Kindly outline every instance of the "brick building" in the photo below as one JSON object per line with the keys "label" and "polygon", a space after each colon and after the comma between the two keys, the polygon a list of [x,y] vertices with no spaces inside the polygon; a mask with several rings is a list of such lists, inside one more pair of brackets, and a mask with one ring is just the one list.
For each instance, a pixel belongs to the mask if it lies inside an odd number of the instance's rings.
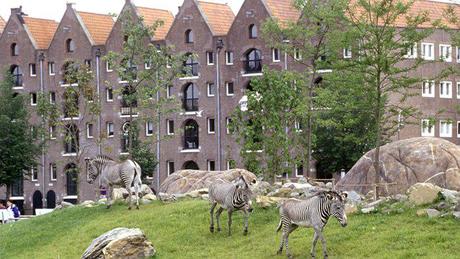
{"label": "brick building", "polygon": [[[127,0],[121,12],[130,12],[136,19],[142,16],[145,24],[150,25],[159,20],[165,22],[157,31],[154,38],[146,40],[155,44],[174,46],[176,53],[193,54],[186,64],[192,70],[192,75],[185,78],[177,78],[167,92],[181,100],[184,111],[162,118],[159,127],[161,135],[171,135],[170,139],[161,142],[158,147],[159,162],[157,178],[153,179],[152,187],[156,188],[168,175],[179,169],[224,170],[233,166],[243,167],[239,146],[234,137],[227,131],[228,119],[244,97],[252,79],[263,75],[262,66],[283,70],[300,69],[301,65],[293,57],[267,46],[261,38],[261,25],[267,18],[274,18],[283,23],[299,19],[300,13],[290,5],[291,0],[246,0],[236,15],[227,5],[191,0],[185,0],[175,17],[169,11],[137,6]],[[94,77],[93,86],[101,99],[102,111],[100,117],[89,119],[83,114],[77,117],[62,116],[63,128],[50,127],[51,138],[48,150],[40,157],[39,167],[31,169],[31,177],[17,182],[10,191],[14,199],[30,213],[33,208],[50,207],[61,201],[77,202],[96,198],[96,186],[86,183],[84,158],[103,153],[115,158],[126,151],[124,132],[129,113],[117,93],[123,85],[118,76],[102,58],[108,51],[121,51],[124,38],[120,21],[106,15],[77,11],[72,4],[67,4],[67,8],[60,22],[29,17],[19,8],[11,8],[11,15],[6,24],[0,17],[0,67],[11,71],[15,79],[15,90],[30,96],[31,121],[36,124],[39,119],[34,112],[37,100],[37,93],[44,92],[50,96],[50,101],[61,107],[66,87],[74,87],[74,82],[65,82],[63,72],[70,62],[80,62],[90,67]],[[427,82],[420,88],[421,96],[409,100],[427,116],[436,115],[439,119],[436,126],[409,125],[400,132],[398,137],[433,136],[445,138],[455,143],[460,143],[460,118],[455,108],[460,98],[460,80],[453,76],[438,82]],[[451,44],[449,33],[439,30],[418,45],[414,55],[423,53],[425,59],[439,59],[444,56],[445,63],[425,65],[418,73],[428,76],[437,72],[444,66],[460,62],[460,49]],[[447,4],[420,0],[415,8],[428,11],[433,18],[442,17],[442,10]],[[70,138],[79,144],[80,150],[76,150],[64,141],[71,127],[78,130],[78,134]],[[140,131],[143,139],[153,138],[153,128],[147,122]],[[292,177],[304,175],[301,170],[292,167]],[[103,134],[108,137],[99,145],[95,137]],[[71,168],[81,168],[79,175],[73,175]],[[441,106],[447,111],[440,115],[436,114]],[[0,189],[0,199],[4,198],[5,189]]]}

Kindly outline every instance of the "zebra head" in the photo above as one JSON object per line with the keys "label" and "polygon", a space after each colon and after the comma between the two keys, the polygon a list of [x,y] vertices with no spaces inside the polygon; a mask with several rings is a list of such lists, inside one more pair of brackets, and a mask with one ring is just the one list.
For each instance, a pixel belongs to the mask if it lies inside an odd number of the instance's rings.
{"label": "zebra head", "polygon": [[94,159],[86,158],[85,158],[87,169],[87,182],[91,184],[93,184],[95,180],[99,174],[99,171],[97,167],[94,162]]}
{"label": "zebra head", "polygon": [[347,195],[347,193],[331,191],[330,192],[326,192],[326,196],[328,200],[330,200],[331,204],[330,209],[330,215],[335,216],[342,226],[342,227],[346,227],[347,225],[347,217],[345,211],[345,206]]}
{"label": "zebra head", "polygon": [[249,185],[243,176],[244,175],[241,175],[236,182],[236,187],[240,194],[241,192],[242,197],[246,202],[244,208],[244,210],[251,212],[252,212],[253,208],[252,207],[252,202],[251,200],[252,196],[252,192],[250,188],[249,189]]}

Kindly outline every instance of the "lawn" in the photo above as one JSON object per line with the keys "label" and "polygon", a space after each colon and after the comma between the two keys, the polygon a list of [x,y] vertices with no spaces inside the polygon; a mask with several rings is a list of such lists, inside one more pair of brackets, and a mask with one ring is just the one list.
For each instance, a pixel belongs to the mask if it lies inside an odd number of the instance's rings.
{"label": "lawn", "polygon": [[[276,256],[280,235],[274,233],[279,219],[276,208],[264,209],[256,208],[250,218],[249,236],[242,236],[242,213],[236,213],[233,218],[233,235],[229,238],[226,233],[227,213],[222,213],[223,232],[214,234],[209,233],[209,223],[208,202],[188,200],[169,204],[156,203],[142,206],[140,210],[128,211],[126,205],[117,205],[108,210],[102,206],[91,208],[76,207],[63,210],[29,220],[0,226],[0,258],[79,258],[94,238],[107,231],[117,227],[137,227],[142,229],[157,249],[157,258],[285,258],[285,256]],[[325,237],[328,243],[329,257],[337,258],[459,258],[460,244],[460,221],[450,218],[431,219],[415,216],[415,209],[407,209],[404,213],[391,215],[374,214],[366,215],[349,215],[349,225],[343,229],[334,218],[325,229]],[[311,246],[312,230],[300,229],[291,234],[290,247],[295,257],[302,258],[309,257],[309,250]],[[317,253],[321,259],[321,246],[319,241]]]}

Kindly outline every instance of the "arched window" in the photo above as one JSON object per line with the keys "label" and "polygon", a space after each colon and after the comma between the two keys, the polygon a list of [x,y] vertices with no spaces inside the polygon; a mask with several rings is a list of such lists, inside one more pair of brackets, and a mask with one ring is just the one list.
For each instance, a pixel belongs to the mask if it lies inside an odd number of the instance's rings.
{"label": "arched window", "polygon": [[13,82],[15,87],[19,87],[23,86],[23,73],[20,67],[16,65],[12,65],[10,69],[10,71],[13,77]]}
{"label": "arched window", "polygon": [[198,76],[198,67],[199,63],[198,62],[195,58],[193,54],[189,53],[186,54],[187,59],[184,63],[184,69],[183,73],[187,75],[188,76]]}
{"label": "arched window", "polygon": [[188,161],[184,163],[183,168],[185,170],[199,170],[199,168],[196,162],[192,161]]}
{"label": "arched window", "polygon": [[191,83],[184,88],[184,92],[183,107],[185,111],[198,111],[198,102],[199,98],[198,95],[198,90],[195,84]]}
{"label": "arched window", "polygon": [[49,190],[51,191],[48,191],[46,196],[47,206],[48,209],[54,209],[56,206],[56,195],[54,191],[53,190]]}
{"label": "arched window", "polygon": [[66,188],[67,194],[68,196],[73,195],[78,195],[78,169],[75,164],[71,163],[66,166],[64,170],[66,170],[64,172],[66,176]]}
{"label": "arched window", "polygon": [[192,43],[194,42],[194,38],[193,31],[190,29],[186,31],[185,34],[185,42],[188,43]]}
{"label": "arched window", "polygon": [[199,147],[199,128],[197,122],[193,120],[189,120],[185,123],[184,130],[184,149],[198,149]]}
{"label": "arched window", "polygon": [[19,48],[17,44],[16,43],[12,43],[14,44],[11,44],[11,56],[18,56],[19,54]]}
{"label": "arched window", "polygon": [[257,49],[252,49],[246,53],[246,73],[258,73],[262,71],[262,66],[261,51]]}
{"label": "arched window", "polygon": [[74,154],[78,152],[79,142],[79,132],[78,128],[75,124],[65,125],[64,147],[64,153],[69,154]]}
{"label": "arched window", "polygon": [[255,24],[251,24],[249,27],[249,37],[250,39],[254,39],[258,37],[258,33],[257,26]]}
{"label": "arched window", "polygon": [[68,53],[70,53],[74,52],[76,48],[75,43],[72,39],[67,39],[66,42],[66,49]]}

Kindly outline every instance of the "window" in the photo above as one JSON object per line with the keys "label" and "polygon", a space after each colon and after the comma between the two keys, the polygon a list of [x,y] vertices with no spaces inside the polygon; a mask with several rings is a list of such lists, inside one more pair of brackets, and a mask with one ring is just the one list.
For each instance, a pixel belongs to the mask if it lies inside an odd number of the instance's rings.
{"label": "window", "polygon": [[301,161],[297,163],[296,166],[295,170],[296,174],[296,177],[302,177],[304,174],[303,162]]}
{"label": "window", "polygon": [[456,47],[456,55],[457,63],[460,63],[460,47]]}
{"label": "window", "polygon": [[36,65],[35,63],[31,63],[30,65],[29,63],[29,67],[30,75],[31,77],[35,77],[36,75]]}
{"label": "window", "polygon": [[67,154],[74,154],[78,152],[79,142],[79,132],[78,128],[75,124],[65,125],[64,147],[64,153]]}
{"label": "window", "polygon": [[457,99],[460,99],[460,82],[457,82]]}
{"label": "window", "polygon": [[227,170],[228,170],[236,168],[236,164],[235,160],[228,160],[227,163]]}
{"label": "window", "polygon": [[406,55],[405,54],[405,58],[412,59],[418,58],[417,57],[417,43],[413,43],[415,44],[411,46],[413,47],[409,47],[409,48]]}
{"label": "window", "polygon": [[66,166],[64,171],[66,175],[66,191],[68,196],[73,196],[78,194],[78,181],[77,183],[78,177],[78,170],[75,164],[71,163],[73,164],[69,164]]}
{"label": "window", "polygon": [[421,130],[421,135],[425,137],[432,137],[435,135],[435,131],[434,126],[432,121],[428,119],[424,119],[423,121],[422,119],[421,125],[422,129]]}
{"label": "window", "polygon": [[49,75],[55,75],[55,63],[53,62],[48,62],[48,65]]}
{"label": "window", "polygon": [[421,54],[423,59],[428,60],[434,60],[434,44],[432,43],[422,43],[421,46]]}
{"label": "window", "polygon": [[207,60],[207,65],[214,65],[214,53],[212,52],[206,52]]}
{"label": "window", "polygon": [[32,106],[36,106],[37,104],[37,93],[33,92],[31,93],[30,94],[30,101]]}
{"label": "window", "polygon": [[79,117],[79,94],[75,91],[65,91],[63,97],[63,101],[64,99],[63,106],[63,112],[64,118],[75,118]]}
{"label": "window", "polygon": [[351,48],[344,48],[343,51],[343,58],[348,59],[352,58],[352,53]]}
{"label": "window", "polygon": [[272,56],[273,62],[280,62],[280,53],[279,49],[275,48],[273,48],[272,51]]}
{"label": "window", "polygon": [[89,138],[90,139],[94,137],[93,133],[93,129],[94,127],[92,123],[88,123],[86,124],[87,138]]}
{"label": "window", "polygon": [[435,95],[435,82],[431,80],[427,80],[423,82],[422,91],[422,96],[425,97],[434,97]]}
{"label": "window", "polygon": [[72,61],[68,60],[69,61],[66,61],[62,67],[62,83],[65,84],[73,84],[78,83],[78,78],[76,78],[75,73],[76,72],[78,72],[79,68],[79,66]]}
{"label": "window", "polygon": [[152,69],[151,68],[151,60],[147,60],[149,61],[145,62],[144,67],[146,70]]}
{"label": "window", "polygon": [[167,120],[167,135],[173,135],[175,134],[174,127],[174,120]]}
{"label": "window", "polygon": [[227,134],[231,134],[230,127],[231,122],[232,122],[231,118],[226,118],[226,132]]}
{"label": "window", "polygon": [[106,88],[106,98],[107,102],[113,102],[113,89],[111,88]]}
{"label": "window", "polygon": [[301,54],[300,49],[296,48],[295,50],[294,48],[294,59],[297,60],[297,61],[302,59],[302,55]]}
{"label": "window", "polygon": [[234,55],[232,51],[226,51],[226,65],[233,65],[234,63]]}
{"label": "window", "polygon": [[447,120],[440,120],[440,137],[452,137],[452,122],[451,122]]}
{"label": "window", "polygon": [[85,65],[87,69],[91,70],[92,66],[92,61],[90,59],[86,59],[85,61]]}
{"label": "window", "polygon": [[167,98],[172,98],[173,94],[173,90],[172,92],[173,88],[173,86],[168,86],[167,89]]}
{"label": "window", "polygon": [[213,83],[207,83],[207,95],[208,97],[212,97],[215,96],[216,92],[215,84]]}
{"label": "window", "polygon": [[56,127],[57,126],[53,125],[49,127],[49,135],[50,139],[56,139]]}
{"label": "window", "polygon": [[198,90],[194,83],[190,83],[185,87],[184,92],[183,107],[185,111],[198,111],[198,99],[199,101],[198,94]]}
{"label": "window", "polygon": [[213,118],[208,118],[207,122],[208,126],[208,134],[215,134],[215,119]]}
{"label": "window", "polygon": [[232,82],[226,82],[226,95],[229,96],[233,96],[234,94],[234,83]]}
{"label": "window", "polygon": [[112,72],[113,71],[113,67],[111,62],[107,61],[106,62],[106,71],[108,72]]}
{"label": "window", "polygon": [[31,181],[38,181],[38,169],[36,167],[32,167],[30,170],[31,176]]}
{"label": "window", "polygon": [[441,81],[440,84],[440,98],[452,98],[452,82],[448,81]]}
{"label": "window", "polygon": [[294,123],[295,130],[298,132],[302,132],[303,128],[303,127],[302,123],[296,120]]}
{"label": "window", "polygon": [[457,138],[460,138],[460,121],[457,121]]}
{"label": "window", "polygon": [[193,31],[190,29],[186,31],[185,34],[185,42],[188,43],[192,43],[194,42],[194,38]]}
{"label": "window", "polygon": [[252,39],[256,39],[258,37],[258,33],[257,26],[255,24],[251,24],[249,27],[249,38]]}
{"label": "window", "polygon": [[167,168],[168,176],[174,173],[175,172],[174,163],[173,161],[167,161]]}
{"label": "window", "polygon": [[114,137],[114,124],[111,122],[107,122],[106,126],[107,130],[107,137],[109,138]]}
{"label": "window", "polygon": [[186,61],[184,63],[184,69],[183,73],[188,76],[198,76],[198,67],[199,63],[198,62],[193,55],[194,54],[189,53],[185,55],[188,57]]}
{"label": "window", "polygon": [[251,49],[246,55],[246,73],[260,73],[262,70],[262,64],[261,60],[262,54],[261,56],[261,51],[257,49]]}
{"label": "window", "polygon": [[184,129],[184,149],[199,149],[199,129],[198,124],[196,121],[192,120],[188,120],[185,124]]}
{"label": "window", "polygon": [[13,82],[15,87],[22,87],[23,85],[23,75],[22,71],[20,67],[16,65],[13,65],[10,70],[13,76]]}
{"label": "window", "polygon": [[52,181],[56,181],[57,179],[57,167],[55,163],[50,163],[49,168],[50,176],[50,180]]}
{"label": "window", "polygon": [[68,53],[70,53],[74,52],[76,48],[75,43],[72,39],[67,39],[66,42],[66,49]]}
{"label": "window", "polygon": [[207,170],[210,171],[214,171],[216,170],[215,165],[215,161],[213,160],[208,160],[207,165]]}
{"label": "window", "polygon": [[146,136],[152,136],[153,134],[153,122],[151,121],[147,121],[146,124]]}
{"label": "window", "polygon": [[50,104],[55,104],[56,102],[56,93],[54,92],[49,92],[49,100]]}
{"label": "window", "polygon": [[443,61],[447,62],[451,62],[452,60],[452,50],[451,45],[441,44],[439,46],[440,59]]}
{"label": "window", "polygon": [[12,43],[10,48],[11,52],[11,56],[18,56],[19,54],[19,48],[17,44],[16,43]]}

